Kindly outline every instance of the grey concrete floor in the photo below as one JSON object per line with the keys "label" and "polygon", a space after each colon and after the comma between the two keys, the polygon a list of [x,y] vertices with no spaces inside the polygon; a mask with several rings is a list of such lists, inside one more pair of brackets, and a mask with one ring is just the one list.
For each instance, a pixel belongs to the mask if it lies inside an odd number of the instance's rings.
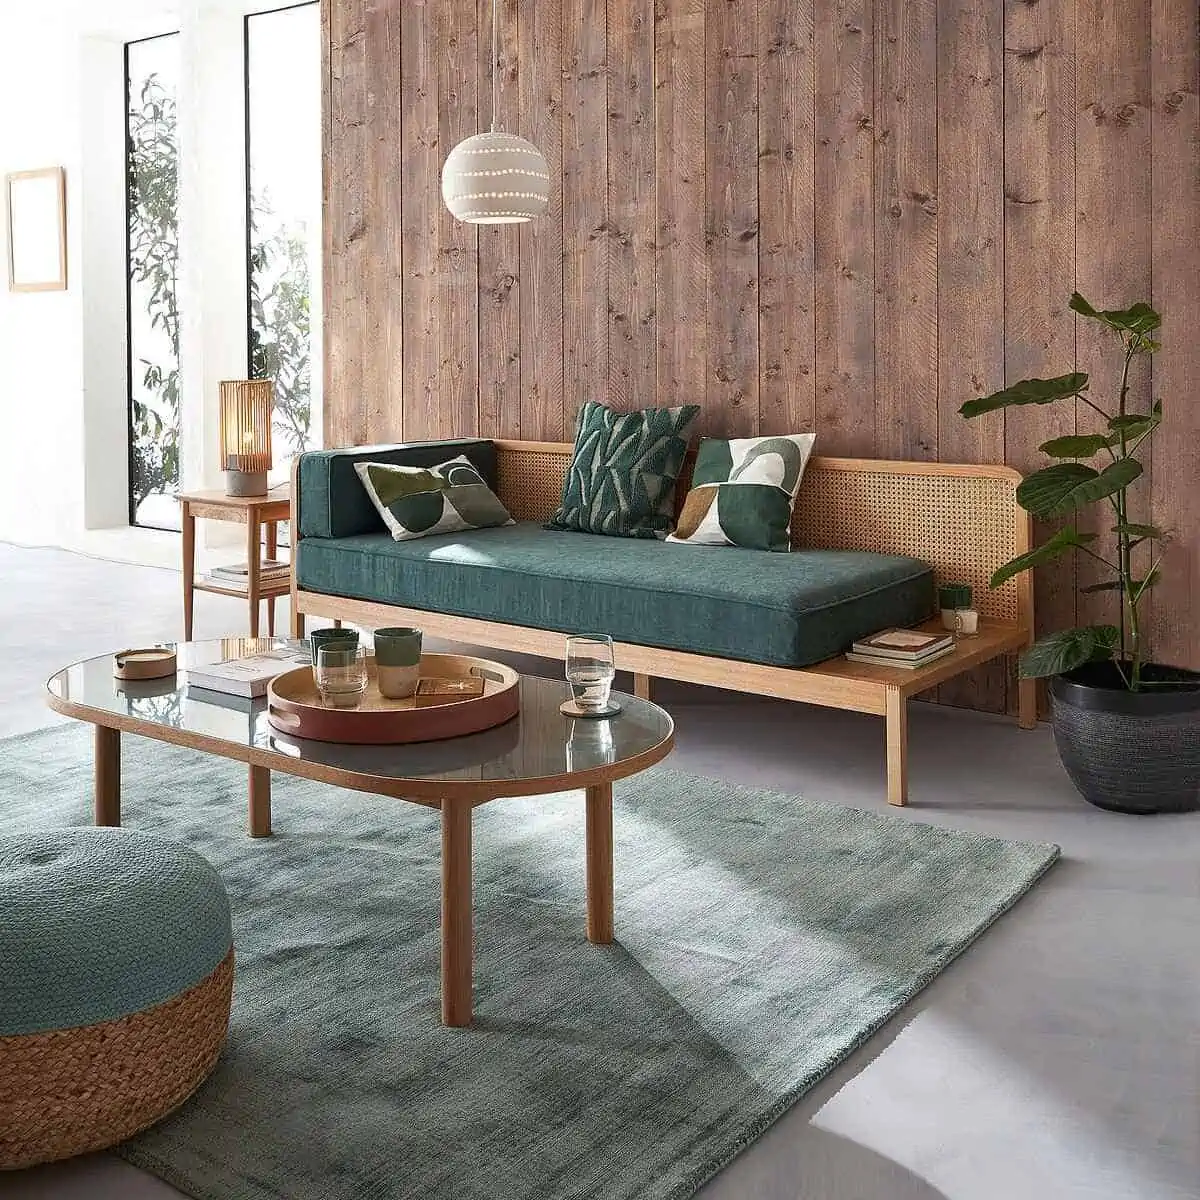
{"label": "grey concrete floor", "polygon": [[[915,704],[911,722],[912,806],[898,817],[1061,844],[1065,858],[1041,885],[886,1028],[795,1107],[703,1191],[704,1200],[1196,1200],[1200,1192],[1200,817],[1128,818],[1092,810],[1077,797],[1058,764],[1049,730],[1023,732],[1002,720]],[[73,658],[136,642],[180,636],[179,577],[172,572],[0,545],[0,659],[7,667],[0,699],[0,736],[53,723],[41,697],[43,678]],[[666,684],[656,694],[678,720],[676,768],[883,811],[882,727],[877,719]],[[8,1200],[163,1200],[179,1193],[109,1155],[0,1178],[0,1194]],[[243,605],[216,596],[197,599],[197,637],[245,632]]]}

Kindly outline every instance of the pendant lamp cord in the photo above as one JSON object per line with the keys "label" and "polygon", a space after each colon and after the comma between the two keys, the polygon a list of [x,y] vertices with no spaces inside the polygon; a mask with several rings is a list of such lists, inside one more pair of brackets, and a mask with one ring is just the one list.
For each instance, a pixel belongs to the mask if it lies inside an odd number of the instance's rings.
{"label": "pendant lamp cord", "polygon": [[499,57],[499,23],[498,0],[492,0],[492,108],[491,131],[498,132],[499,87],[500,64]]}

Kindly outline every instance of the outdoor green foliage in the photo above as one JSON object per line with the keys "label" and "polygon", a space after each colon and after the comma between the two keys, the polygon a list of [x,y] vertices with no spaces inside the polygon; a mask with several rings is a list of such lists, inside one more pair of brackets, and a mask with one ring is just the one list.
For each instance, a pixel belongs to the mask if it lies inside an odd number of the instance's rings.
{"label": "outdoor green foliage", "polygon": [[148,289],[146,312],[152,328],[162,331],[171,350],[160,363],[144,357],[139,360],[144,388],[155,400],[150,404],[134,395],[131,414],[131,490],[135,510],[148,495],[166,492],[178,486],[180,438],[179,415],[179,313],[177,302],[178,225],[178,155],[176,101],[154,73],[146,79],[128,114],[128,157],[129,269],[132,282]]}
{"label": "outdoor green foliage", "polygon": [[[1127,688],[1135,692],[1143,687],[1144,641],[1139,605],[1158,579],[1162,545],[1169,535],[1155,526],[1131,521],[1129,488],[1144,472],[1135,452],[1162,422],[1162,401],[1155,402],[1150,413],[1128,411],[1129,379],[1136,360],[1160,348],[1151,336],[1161,323],[1160,315],[1143,302],[1124,310],[1098,311],[1078,293],[1071,295],[1071,310],[1106,327],[1122,344],[1123,362],[1115,413],[1088,395],[1089,375],[1077,372],[1051,379],[1025,380],[992,395],[966,402],[959,411],[968,418],[1016,406],[1080,400],[1104,422],[1099,432],[1051,439],[1039,448],[1057,462],[1028,476],[1017,489],[1017,500],[1026,511],[1041,519],[1068,516],[1088,504],[1105,503],[1112,509],[1115,557],[1094,548],[1098,536],[1067,523],[1041,545],[998,569],[990,582],[996,588],[1015,575],[1070,553],[1083,552],[1111,570],[1113,578],[1084,588],[1082,592],[1114,591],[1121,595],[1121,624],[1088,626],[1060,631],[1041,639],[1022,656],[1021,671],[1025,677],[1045,677],[1065,673],[1093,660],[1112,660]],[[1098,465],[1085,461],[1101,457]]]}
{"label": "outdoor green foliage", "polygon": [[311,390],[310,281],[307,244],[301,233],[294,228],[285,228],[265,237],[259,229],[272,214],[268,197],[254,198],[251,219],[250,294],[250,375],[254,378],[269,378],[275,382],[275,424],[282,427],[295,454],[311,446]]}
{"label": "outdoor green foliage", "polygon": [[[180,426],[179,319],[177,284],[178,242],[178,154],[176,101],[156,74],[148,76],[128,115],[128,197],[131,280],[147,289],[146,312],[152,328],[163,331],[166,341],[160,362],[144,356],[138,360],[149,401],[133,397],[131,417],[131,489],[135,511],[148,495],[174,491],[179,485]],[[267,199],[255,199],[252,210],[250,269],[250,376],[276,381],[276,422],[284,426],[294,452],[309,447],[311,426],[310,279],[306,244],[299,231],[284,228],[268,236],[260,233],[262,218],[272,215]]]}

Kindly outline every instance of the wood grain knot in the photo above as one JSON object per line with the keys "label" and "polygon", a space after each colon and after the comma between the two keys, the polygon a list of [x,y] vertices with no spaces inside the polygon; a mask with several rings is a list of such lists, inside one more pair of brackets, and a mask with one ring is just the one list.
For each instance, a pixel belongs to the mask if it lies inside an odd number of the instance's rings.
{"label": "wood grain knot", "polygon": [[1185,102],[1185,94],[1176,90],[1168,94],[1164,100],[1163,105],[1164,110],[1169,113],[1177,113]]}

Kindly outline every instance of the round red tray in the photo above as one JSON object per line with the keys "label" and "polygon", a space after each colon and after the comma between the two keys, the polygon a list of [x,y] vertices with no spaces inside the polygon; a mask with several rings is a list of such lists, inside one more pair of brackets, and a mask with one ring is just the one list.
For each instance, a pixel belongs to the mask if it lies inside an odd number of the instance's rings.
{"label": "round red tray", "polygon": [[498,662],[461,655],[427,654],[422,656],[420,681],[429,691],[427,681],[483,680],[483,694],[468,696],[430,693],[397,700],[385,698],[379,692],[373,656],[367,658],[368,685],[358,708],[336,708],[323,703],[316,689],[312,668],[307,665],[277,676],[268,687],[268,721],[276,730],[294,737],[350,744],[399,744],[439,740],[476,733],[502,724],[519,714],[520,677],[517,672]]}

